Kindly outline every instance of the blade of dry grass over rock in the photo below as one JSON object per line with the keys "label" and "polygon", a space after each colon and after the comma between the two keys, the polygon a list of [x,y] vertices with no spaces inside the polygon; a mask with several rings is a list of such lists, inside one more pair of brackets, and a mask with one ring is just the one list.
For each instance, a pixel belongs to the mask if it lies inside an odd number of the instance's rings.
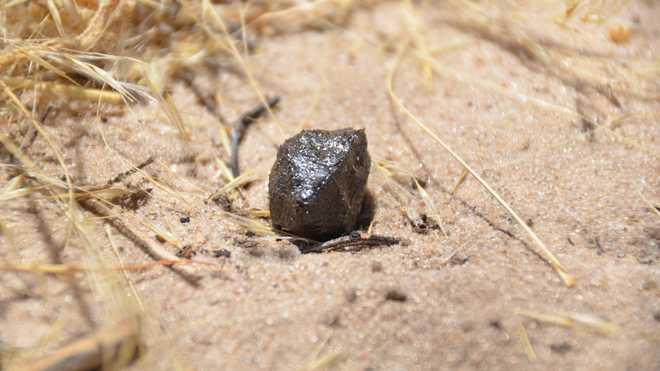
{"label": "blade of dry grass over rock", "polygon": [[[369,369],[652,369],[660,363],[658,328],[660,177],[660,124],[660,6],[653,1],[566,1],[272,0],[228,1],[218,0],[10,0],[0,4],[0,369],[125,369],[129,370],[256,369],[364,370]],[[331,248],[321,254],[302,254],[296,244],[310,241],[277,231],[271,226],[266,183],[279,144],[302,129],[337,129],[345,127],[365,128],[373,164],[368,186],[373,217],[365,223],[363,237],[410,243],[365,249]]]}

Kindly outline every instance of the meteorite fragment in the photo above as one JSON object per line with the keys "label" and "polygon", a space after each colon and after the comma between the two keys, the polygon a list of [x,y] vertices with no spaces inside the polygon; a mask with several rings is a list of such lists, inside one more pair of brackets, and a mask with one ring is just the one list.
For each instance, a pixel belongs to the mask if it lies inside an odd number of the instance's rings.
{"label": "meteorite fragment", "polygon": [[362,208],[370,166],[370,159],[367,149],[367,140],[364,130],[343,129],[334,131],[314,130],[306,130],[287,140],[279,148],[276,160],[270,173],[269,186],[269,198],[272,223],[275,228],[315,240],[322,241],[350,233],[355,227]]}

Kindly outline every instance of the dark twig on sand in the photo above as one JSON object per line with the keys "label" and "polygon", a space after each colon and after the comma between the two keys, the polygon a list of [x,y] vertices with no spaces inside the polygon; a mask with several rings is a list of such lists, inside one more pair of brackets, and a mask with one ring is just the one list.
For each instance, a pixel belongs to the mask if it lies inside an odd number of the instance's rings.
{"label": "dark twig on sand", "polygon": [[381,246],[390,246],[402,243],[404,242],[400,239],[386,236],[374,235],[366,237],[361,236],[359,232],[354,232],[349,235],[337,238],[324,242],[301,248],[301,253],[316,253],[330,251],[338,251],[353,252],[372,247]]}
{"label": "dark twig on sand", "polygon": [[232,174],[235,178],[240,175],[239,162],[239,146],[242,139],[248,126],[262,116],[270,109],[275,107],[280,102],[280,97],[276,96],[267,99],[266,104],[262,103],[242,115],[233,125],[231,136],[231,168]]}

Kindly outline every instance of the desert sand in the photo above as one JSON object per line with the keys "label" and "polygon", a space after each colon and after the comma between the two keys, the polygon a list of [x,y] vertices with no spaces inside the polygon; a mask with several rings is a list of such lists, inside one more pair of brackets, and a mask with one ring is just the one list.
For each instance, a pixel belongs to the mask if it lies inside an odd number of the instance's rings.
{"label": "desert sand", "polygon": [[[0,262],[0,369],[19,370],[66,343],[132,315],[140,318],[142,353],[129,370],[660,370],[660,74],[660,5],[652,1],[631,1],[599,23],[575,15],[562,24],[553,17],[566,13],[563,3],[535,8],[521,3],[512,8],[469,2],[475,6],[413,2],[386,1],[355,7],[341,22],[330,17],[318,26],[273,32],[250,32],[251,53],[241,48],[242,64],[230,57],[216,61],[221,67],[196,66],[168,82],[172,100],[190,135],[186,138],[170,123],[158,100],[116,105],[53,99],[42,124],[62,158],[73,184],[84,188],[103,184],[124,173],[113,186],[148,194],[134,202],[101,204],[108,213],[96,212],[83,197],[74,201],[30,177],[27,165],[0,148],[2,181]],[[373,165],[368,184],[376,210],[369,233],[400,238],[406,243],[351,252],[303,254],[288,240],[272,236],[264,210],[268,209],[267,179],[279,144],[302,129],[336,129],[365,128]],[[208,199],[229,182],[222,167],[230,162],[219,119],[202,97],[211,95],[218,103],[217,111],[230,123],[268,96],[280,96],[279,106],[249,127],[240,146],[240,168],[252,181],[223,193],[222,203]],[[397,104],[396,99],[472,167],[527,223],[576,281],[568,288],[531,237],[463,167]],[[41,174],[65,181],[62,167],[45,137],[39,133],[23,149]],[[17,143],[24,143],[30,124],[4,95],[2,131]],[[170,268],[145,252],[145,243],[181,261]],[[38,264],[80,265],[74,273],[50,271]],[[20,174],[23,194],[10,194],[11,180]],[[30,89],[18,95],[31,112]],[[118,220],[139,236],[129,236],[113,220]],[[618,41],[615,26],[632,32]],[[482,6],[490,22],[480,24]],[[425,216],[424,228],[412,224]]]}

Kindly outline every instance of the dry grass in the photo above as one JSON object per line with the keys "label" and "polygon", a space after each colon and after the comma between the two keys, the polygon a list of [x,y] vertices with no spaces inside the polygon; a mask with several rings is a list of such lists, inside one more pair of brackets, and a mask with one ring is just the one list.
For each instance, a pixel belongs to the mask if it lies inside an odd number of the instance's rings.
{"label": "dry grass", "polygon": [[585,329],[592,330],[604,335],[613,335],[618,333],[621,331],[621,327],[615,324],[588,313],[543,313],[524,310],[520,310],[516,313],[540,322],[570,328]]}
{"label": "dry grass", "polygon": [[521,344],[529,361],[532,362],[536,360],[537,356],[535,351],[530,341],[526,330],[523,324],[519,324],[519,335]]}

